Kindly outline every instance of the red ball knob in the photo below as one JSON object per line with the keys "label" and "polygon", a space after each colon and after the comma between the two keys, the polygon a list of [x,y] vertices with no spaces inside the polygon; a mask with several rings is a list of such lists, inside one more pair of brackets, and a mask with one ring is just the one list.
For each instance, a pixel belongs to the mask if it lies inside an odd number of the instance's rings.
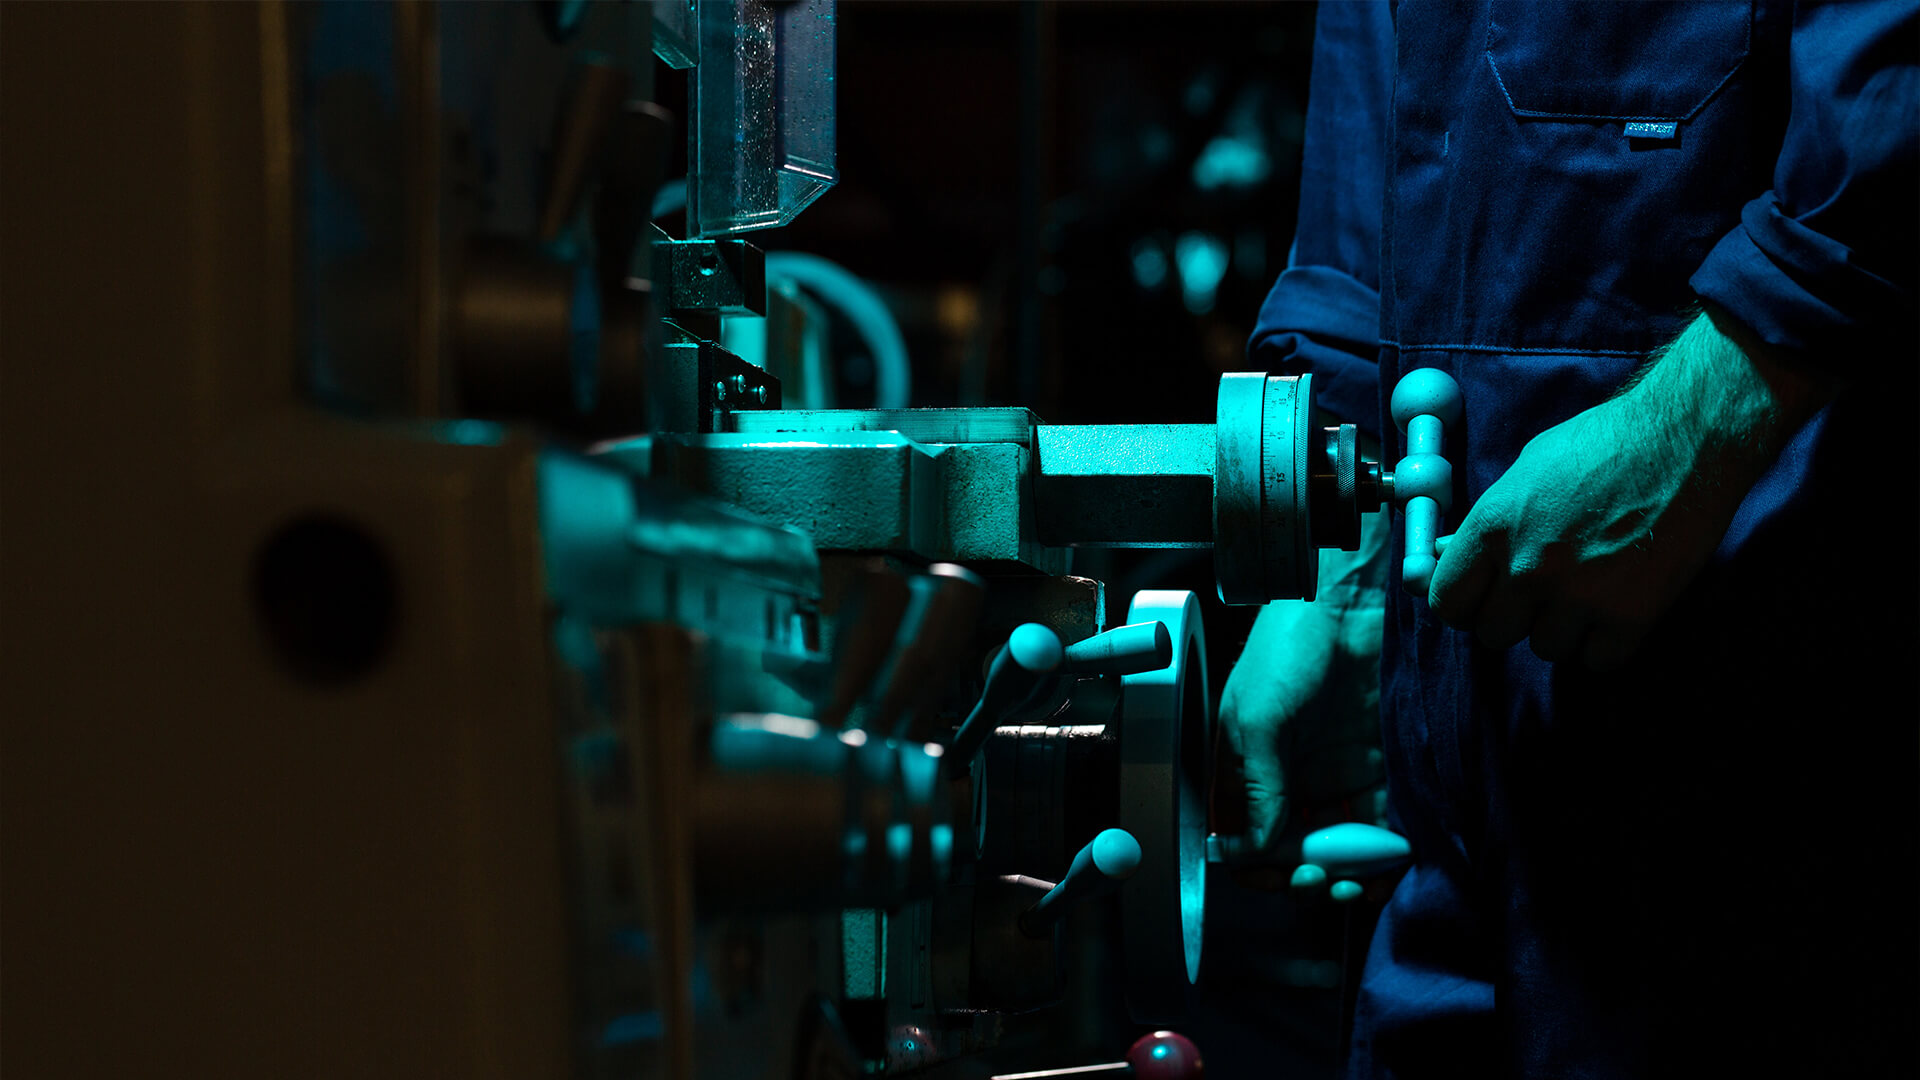
{"label": "red ball knob", "polygon": [[1128,1050],[1125,1057],[1137,1080],[1200,1080],[1203,1074],[1203,1064],[1198,1049],[1192,1041],[1177,1033],[1163,1030],[1141,1037]]}

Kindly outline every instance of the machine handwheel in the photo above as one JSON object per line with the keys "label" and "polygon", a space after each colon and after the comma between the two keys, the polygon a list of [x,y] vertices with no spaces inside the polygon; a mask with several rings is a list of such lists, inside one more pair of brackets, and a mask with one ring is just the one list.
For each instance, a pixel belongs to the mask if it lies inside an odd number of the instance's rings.
{"label": "machine handwheel", "polygon": [[1126,622],[1164,622],[1174,645],[1172,662],[1163,669],[1123,677],[1120,711],[1119,826],[1137,837],[1145,854],[1136,876],[1120,891],[1127,1002],[1135,1019],[1143,1023],[1171,1023],[1183,1014],[1187,987],[1199,979],[1205,894],[1205,775],[1213,726],[1202,617],[1196,596],[1189,591],[1147,590],[1134,595]]}

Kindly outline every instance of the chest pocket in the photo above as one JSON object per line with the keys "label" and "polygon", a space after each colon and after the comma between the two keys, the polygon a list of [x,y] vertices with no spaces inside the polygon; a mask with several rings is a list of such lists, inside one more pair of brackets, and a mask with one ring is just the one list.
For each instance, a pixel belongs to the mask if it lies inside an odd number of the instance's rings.
{"label": "chest pocket", "polygon": [[1754,7],[1750,2],[1593,2],[1547,3],[1536,0],[1491,3],[1486,36],[1486,55],[1500,90],[1515,115],[1540,119],[1676,121],[1690,119],[1739,68],[1749,53]]}

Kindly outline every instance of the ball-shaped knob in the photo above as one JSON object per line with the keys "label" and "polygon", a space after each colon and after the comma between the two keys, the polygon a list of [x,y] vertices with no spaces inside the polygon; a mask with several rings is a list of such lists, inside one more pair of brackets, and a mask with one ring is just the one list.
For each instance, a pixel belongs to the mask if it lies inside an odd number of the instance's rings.
{"label": "ball-shaped knob", "polygon": [[[1452,377],[1437,369],[1423,368],[1408,372],[1401,377],[1393,391],[1390,405],[1393,418],[1400,431],[1405,433],[1412,418],[1421,415],[1436,416],[1446,428],[1451,430],[1460,422],[1462,415],[1462,397],[1458,386]],[[1398,492],[1399,477],[1396,471],[1396,496]]]}
{"label": "ball-shaped knob", "polygon": [[1049,672],[1058,667],[1064,656],[1064,648],[1056,632],[1041,623],[1027,623],[1019,626],[1010,634],[1007,645],[1010,656],[1021,667],[1031,672]]}
{"label": "ball-shaped knob", "polygon": [[1142,1037],[1131,1046],[1125,1056],[1136,1080],[1200,1080],[1203,1074],[1203,1064],[1197,1048],[1192,1041],[1176,1032],[1161,1030]]}
{"label": "ball-shaped knob", "polygon": [[1104,877],[1123,880],[1130,877],[1138,869],[1143,853],[1138,840],[1129,832],[1116,828],[1108,828],[1097,835],[1087,847],[1088,856],[1095,867]]}
{"label": "ball-shaped knob", "polygon": [[1065,876],[1020,917],[1019,925],[1022,932],[1031,937],[1043,937],[1076,906],[1092,898],[1110,893],[1138,870],[1143,852],[1138,840],[1126,830],[1111,828],[1100,833],[1076,854]]}
{"label": "ball-shaped knob", "polygon": [[1410,454],[1401,460],[1394,472],[1394,498],[1403,501],[1418,497],[1432,498],[1444,512],[1450,509],[1453,488],[1451,465],[1445,457],[1431,453]]}

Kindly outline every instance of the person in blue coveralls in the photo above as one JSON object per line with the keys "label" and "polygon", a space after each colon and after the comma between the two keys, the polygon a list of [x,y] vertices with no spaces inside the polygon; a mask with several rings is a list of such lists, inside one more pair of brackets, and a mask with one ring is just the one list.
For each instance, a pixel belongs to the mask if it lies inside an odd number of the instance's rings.
{"label": "person in blue coveralls", "polygon": [[1263,610],[1222,700],[1223,731],[1244,760],[1251,841],[1271,845],[1314,787],[1293,759],[1313,723],[1377,703],[1391,823],[1411,839],[1416,859],[1388,900],[1365,963],[1349,1063],[1355,1077],[1918,1076],[1916,797],[1917,528],[1916,254],[1920,229],[1920,2],[1323,3],[1319,10],[1297,237],[1249,345],[1255,368],[1313,375],[1317,407],[1371,431],[1389,464],[1405,453],[1386,401],[1405,372],[1434,366],[1459,383],[1465,416],[1445,437],[1454,477],[1448,545],[1418,596],[1387,584],[1405,553],[1397,517],[1351,556],[1328,553],[1319,602]]}

